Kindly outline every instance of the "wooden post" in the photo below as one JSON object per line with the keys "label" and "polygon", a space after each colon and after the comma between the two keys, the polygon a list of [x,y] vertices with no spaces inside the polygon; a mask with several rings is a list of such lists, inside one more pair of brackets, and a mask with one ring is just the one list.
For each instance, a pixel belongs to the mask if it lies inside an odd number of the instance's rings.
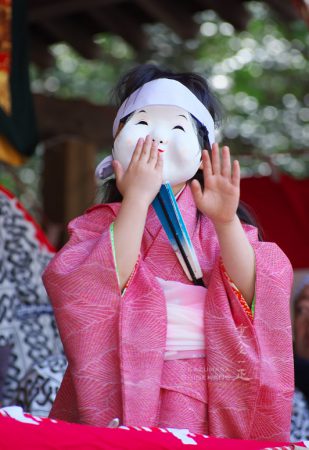
{"label": "wooden post", "polygon": [[66,228],[69,221],[81,214],[89,207],[93,204],[95,196],[95,187],[94,172],[95,166],[96,146],[92,143],[86,142],[74,137],[69,136],[54,140],[47,145],[45,151],[42,179],[43,211],[44,209],[43,227],[51,242],[57,248],[61,247],[67,239],[67,235]]}

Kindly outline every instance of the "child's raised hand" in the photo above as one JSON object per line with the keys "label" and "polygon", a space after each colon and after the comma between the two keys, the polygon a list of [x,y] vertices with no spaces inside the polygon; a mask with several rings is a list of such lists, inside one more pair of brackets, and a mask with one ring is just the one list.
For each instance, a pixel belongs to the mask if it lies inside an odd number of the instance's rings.
{"label": "child's raised hand", "polygon": [[191,187],[192,193],[197,207],[202,213],[210,218],[214,224],[224,224],[230,222],[234,219],[239,202],[240,192],[240,171],[239,162],[235,160],[233,163],[233,168],[231,168],[231,161],[229,147],[224,146],[222,150],[222,156],[221,159],[218,144],[213,144],[212,149],[212,162],[208,153],[205,149],[202,154],[204,182],[204,190],[202,190],[200,183],[196,180],[192,180]]}
{"label": "child's raised hand", "polygon": [[117,188],[124,198],[129,197],[136,200],[140,200],[144,202],[149,206],[159,191],[162,184],[163,162],[161,154],[158,150],[158,143],[152,141],[151,137],[148,135],[145,140],[140,138],[133,153],[131,161],[126,171],[124,171],[119,161],[113,161],[113,166],[115,174]]}

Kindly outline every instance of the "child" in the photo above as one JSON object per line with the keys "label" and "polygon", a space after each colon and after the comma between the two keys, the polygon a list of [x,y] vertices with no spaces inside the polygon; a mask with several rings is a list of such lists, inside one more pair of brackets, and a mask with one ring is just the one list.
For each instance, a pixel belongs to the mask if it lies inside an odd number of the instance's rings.
{"label": "child", "polygon": [[[52,417],[106,427],[113,418],[118,417],[123,425],[186,428],[193,432],[231,438],[288,440],[293,389],[293,369],[289,309],[289,299],[292,276],[289,261],[276,244],[259,241],[257,231],[244,209],[238,205],[240,172],[237,160],[231,166],[229,148],[223,147],[220,158],[218,145],[214,143],[214,123],[218,116],[217,105],[204,79],[194,74],[174,74],[150,65],[138,67],[125,76],[118,86],[121,103],[114,125],[113,168],[116,180],[108,183],[106,204],[97,205],[69,224],[70,240],[51,262],[44,275],[45,286],[52,300],[69,365],[52,411]],[[186,276],[151,205],[163,181],[170,181],[202,269],[205,287],[194,285]],[[105,161],[98,171],[104,174],[108,168]]]}

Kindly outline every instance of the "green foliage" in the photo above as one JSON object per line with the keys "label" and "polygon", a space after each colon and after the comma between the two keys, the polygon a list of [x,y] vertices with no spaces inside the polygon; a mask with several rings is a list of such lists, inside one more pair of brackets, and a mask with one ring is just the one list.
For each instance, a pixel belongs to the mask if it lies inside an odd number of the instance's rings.
{"label": "green foliage", "polygon": [[[63,97],[71,97],[82,96],[96,103],[109,103],[111,90],[120,75],[138,62],[152,62],[166,66],[178,71],[195,71],[206,77],[222,103],[226,114],[222,130],[218,135],[219,140],[231,146],[233,153],[240,157],[245,174],[260,172],[264,174],[271,170],[269,163],[278,165],[281,169],[299,177],[309,176],[309,158],[307,153],[309,133],[309,104],[308,83],[309,73],[308,50],[309,37],[305,22],[299,21],[289,24],[279,22],[274,15],[264,4],[257,2],[248,2],[252,18],[246,31],[237,32],[231,24],[224,22],[211,10],[196,15],[195,19],[200,25],[200,32],[196,39],[184,42],[162,24],[150,25],[145,27],[150,43],[150,51],[138,56],[120,37],[107,34],[97,36],[95,42],[102,47],[102,60],[93,62],[85,61],[64,44],[55,45],[51,50],[57,62],[54,67],[42,73],[32,68],[33,90],[47,92]],[[255,159],[246,158],[241,155],[254,155]]]}
{"label": "green foliage", "polygon": [[[196,15],[195,19],[200,25],[200,32],[196,39],[184,42],[162,24],[144,26],[149,38],[150,50],[143,54],[137,54],[120,37],[105,33],[95,37],[95,41],[102,49],[102,58],[98,61],[86,61],[64,44],[59,44],[51,48],[55,61],[55,66],[43,72],[31,66],[32,87],[34,92],[43,92],[65,98],[74,97],[84,97],[93,102],[104,104],[110,102],[110,92],[119,76],[138,63],[151,62],[164,65],[178,71],[195,71],[205,76],[221,101],[225,111],[225,119],[221,130],[218,134],[218,141],[230,145],[233,154],[240,159],[243,174],[270,174],[273,166],[296,177],[308,177],[309,171],[309,95],[308,90],[309,68],[308,50],[309,39],[308,30],[305,23],[301,21],[288,24],[278,20],[265,4],[258,2],[247,2],[252,17],[246,31],[237,32],[231,24],[224,22],[211,10]],[[0,182],[11,183],[6,179],[0,172]]]}

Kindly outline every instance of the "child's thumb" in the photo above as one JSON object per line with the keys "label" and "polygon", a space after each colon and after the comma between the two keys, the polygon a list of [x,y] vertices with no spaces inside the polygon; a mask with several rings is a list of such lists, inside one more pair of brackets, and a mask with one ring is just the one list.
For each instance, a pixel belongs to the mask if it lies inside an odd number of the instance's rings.
{"label": "child's thumb", "polygon": [[191,183],[191,191],[195,201],[196,205],[200,205],[199,204],[202,200],[203,195],[202,191],[201,186],[198,180],[194,179]]}
{"label": "child's thumb", "polygon": [[113,166],[114,171],[116,180],[117,182],[121,180],[124,172],[122,166],[120,162],[116,160],[114,160],[112,164]]}

